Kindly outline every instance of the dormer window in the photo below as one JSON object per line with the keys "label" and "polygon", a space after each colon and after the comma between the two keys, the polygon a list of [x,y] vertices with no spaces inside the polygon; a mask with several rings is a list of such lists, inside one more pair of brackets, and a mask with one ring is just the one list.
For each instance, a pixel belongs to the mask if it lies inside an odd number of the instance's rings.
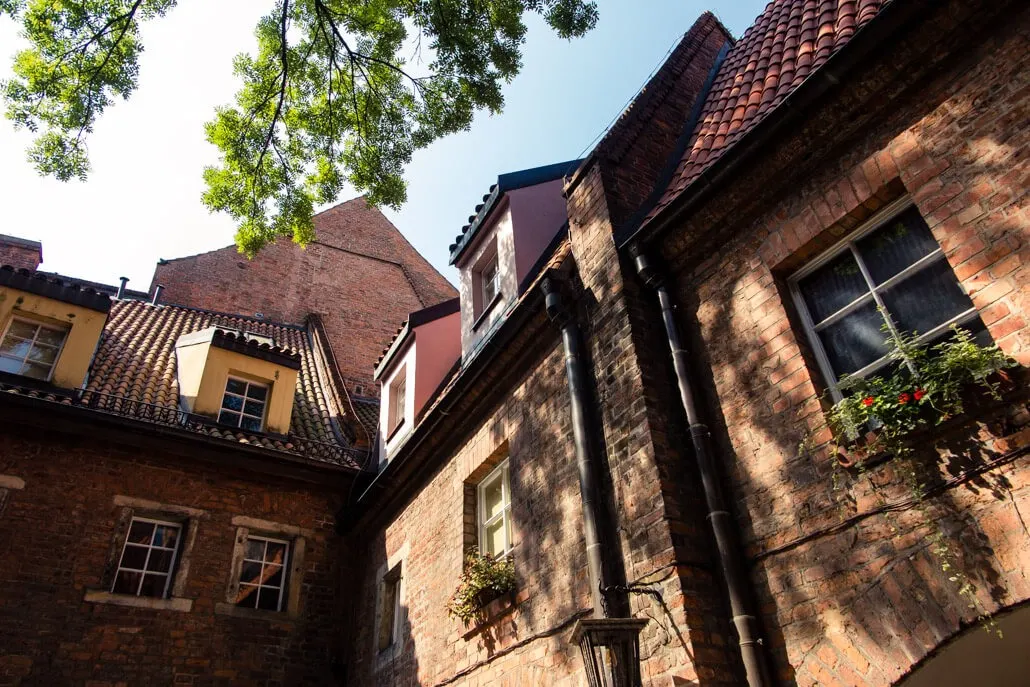
{"label": "dormer window", "polygon": [[403,425],[405,417],[406,395],[406,366],[401,368],[389,386],[388,395],[388,422],[387,435],[390,436]]}
{"label": "dormer window", "polygon": [[0,371],[26,376],[45,381],[49,381],[70,328],[49,325],[22,318],[15,317],[11,320],[0,344]]}
{"label": "dormer window", "polygon": [[477,324],[485,315],[501,294],[499,261],[496,243],[486,251],[472,270],[473,292],[473,309]]}
{"label": "dormer window", "polygon": [[499,292],[499,273],[496,253],[489,261],[480,274],[480,278],[482,291],[482,299],[485,308],[490,304]]}
{"label": "dormer window", "polygon": [[226,386],[218,419],[219,423],[241,428],[250,431],[263,431],[265,413],[269,390],[269,385],[245,380],[229,376]]}

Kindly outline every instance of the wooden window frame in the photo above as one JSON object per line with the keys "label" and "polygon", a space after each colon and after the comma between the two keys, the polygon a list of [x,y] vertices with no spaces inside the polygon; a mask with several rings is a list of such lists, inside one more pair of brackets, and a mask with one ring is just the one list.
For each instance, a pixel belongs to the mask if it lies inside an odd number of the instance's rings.
{"label": "wooden window frame", "polygon": [[[252,380],[230,374],[227,376],[223,391],[223,397],[219,407],[218,422],[223,425],[236,428],[242,431],[255,431],[244,428],[242,424],[244,418],[258,418],[260,423],[260,429],[256,431],[264,431],[266,427],[269,403],[271,399],[272,389],[271,383]],[[224,406],[226,394],[243,399],[243,405],[239,411]],[[246,412],[246,405],[247,401],[262,404],[262,415],[259,417]],[[243,395],[228,391],[229,384],[234,381],[246,384]],[[265,400],[248,397],[251,387],[263,388],[265,392]],[[223,411],[238,416],[238,424],[234,425],[222,420]]]}
{"label": "wooden window frame", "polygon": [[[57,367],[61,355],[70,335],[71,326],[52,325],[24,315],[12,315],[5,326],[0,342],[4,341],[8,336],[11,326],[16,322],[20,322],[37,327],[29,346],[29,352],[36,343],[40,329],[45,329],[62,333],[63,337],[60,344],[57,348],[54,359],[50,366],[44,382],[50,382]],[[38,379],[20,373],[9,373],[34,379]],[[23,367],[28,361],[27,357],[21,360]],[[14,361],[15,357],[4,354],[4,356]],[[42,366],[44,363],[32,363]]]}
{"label": "wooden window frame", "polygon": [[[512,502],[510,487],[510,458],[505,458],[496,465],[476,486],[477,533],[480,551],[481,555],[492,555],[498,559],[511,554],[514,548],[511,539],[512,524],[511,519]],[[487,519],[484,508],[485,500],[484,496],[486,489],[499,480],[501,481],[502,491],[502,507],[499,513]],[[501,553],[485,552],[487,528],[499,520],[502,522],[505,546]]]}

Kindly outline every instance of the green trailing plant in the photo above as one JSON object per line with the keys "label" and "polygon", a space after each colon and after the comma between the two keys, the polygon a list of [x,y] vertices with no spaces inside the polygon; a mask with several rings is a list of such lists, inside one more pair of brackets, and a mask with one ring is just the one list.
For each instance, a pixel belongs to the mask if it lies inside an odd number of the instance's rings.
{"label": "green trailing plant", "polygon": [[482,620],[485,606],[495,599],[515,591],[516,581],[513,558],[509,556],[498,558],[481,554],[475,546],[466,551],[460,583],[447,605],[448,614],[461,620],[467,629],[474,621]]}
{"label": "green trailing plant", "polygon": [[[975,585],[958,564],[956,555],[938,521],[929,510],[925,483],[921,479],[909,439],[913,433],[936,426],[965,411],[963,401],[970,388],[980,387],[993,398],[1000,399],[999,384],[1007,376],[1005,370],[1018,365],[995,346],[978,345],[967,330],[953,326],[953,336],[933,346],[918,343],[916,334],[898,333],[885,327],[890,364],[886,373],[863,378],[843,376],[839,385],[845,397],[832,406],[828,419],[837,441],[837,448],[843,460],[834,464],[833,487],[835,492],[843,488],[842,463],[856,466],[859,477],[866,474],[868,457],[893,456],[898,473],[912,493],[914,502],[933,531],[928,540],[929,550],[937,559],[941,569],[977,616],[984,628],[1001,636],[990,614],[977,597]],[[893,513],[885,511],[892,532],[899,531]],[[871,481],[873,490],[881,501],[885,501],[877,486]]]}

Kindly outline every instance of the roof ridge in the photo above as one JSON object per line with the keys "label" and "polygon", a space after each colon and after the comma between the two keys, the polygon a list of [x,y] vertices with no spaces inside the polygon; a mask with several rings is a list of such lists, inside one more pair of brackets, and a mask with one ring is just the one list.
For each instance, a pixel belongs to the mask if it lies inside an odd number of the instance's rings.
{"label": "roof ridge", "polygon": [[116,301],[120,307],[134,307],[171,308],[219,317],[224,317],[242,320],[253,323],[301,331],[307,331],[306,325],[302,324],[281,322],[266,319],[262,319],[242,314],[171,303],[161,303],[155,304],[150,302],[128,299]]}

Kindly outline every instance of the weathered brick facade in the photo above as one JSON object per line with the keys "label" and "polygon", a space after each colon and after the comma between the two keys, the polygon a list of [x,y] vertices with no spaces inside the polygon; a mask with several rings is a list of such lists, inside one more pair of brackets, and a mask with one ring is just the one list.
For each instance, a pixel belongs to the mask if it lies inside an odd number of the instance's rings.
{"label": "weathered brick facade", "polygon": [[304,248],[285,240],[267,247],[250,261],[232,246],[197,255],[158,262],[150,292],[157,283],[165,287],[161,297],[163,302],[254,316],[258,313],[272,321],[300,323],[311,313],[320,315],[349,391],[373,396],[372,372],[375,361],[409,313],[454,297],[457,291],[410,244],[379,210],[368,206],[362,196],[315,215],[316,240]]}
{"label": "weathered brick facade", "polygon": [[[321,488],[309,482],[190,460],[178,454],[51,432],[46,436],[5,423],[0,428],[0,474],[23,480],[23,488],[9,490],[0,513],[0,652],[0,685],[280,685],[333,683],[331,668],[338,654],[340,566],[348,559],[332,526],[342,490],[338,483]],[[184,598],[193,600],[190,612],[129,607],[85,601],[89,591],[105,591],[101,581],[122,522],[116,496],[201,510],[187,576]],[[216,613],[216,603],[225,602],[236,531],[231,519],[240,515],[313,530],[305,552],[301,617],[289,619],[282,614],[242,617]]]}

